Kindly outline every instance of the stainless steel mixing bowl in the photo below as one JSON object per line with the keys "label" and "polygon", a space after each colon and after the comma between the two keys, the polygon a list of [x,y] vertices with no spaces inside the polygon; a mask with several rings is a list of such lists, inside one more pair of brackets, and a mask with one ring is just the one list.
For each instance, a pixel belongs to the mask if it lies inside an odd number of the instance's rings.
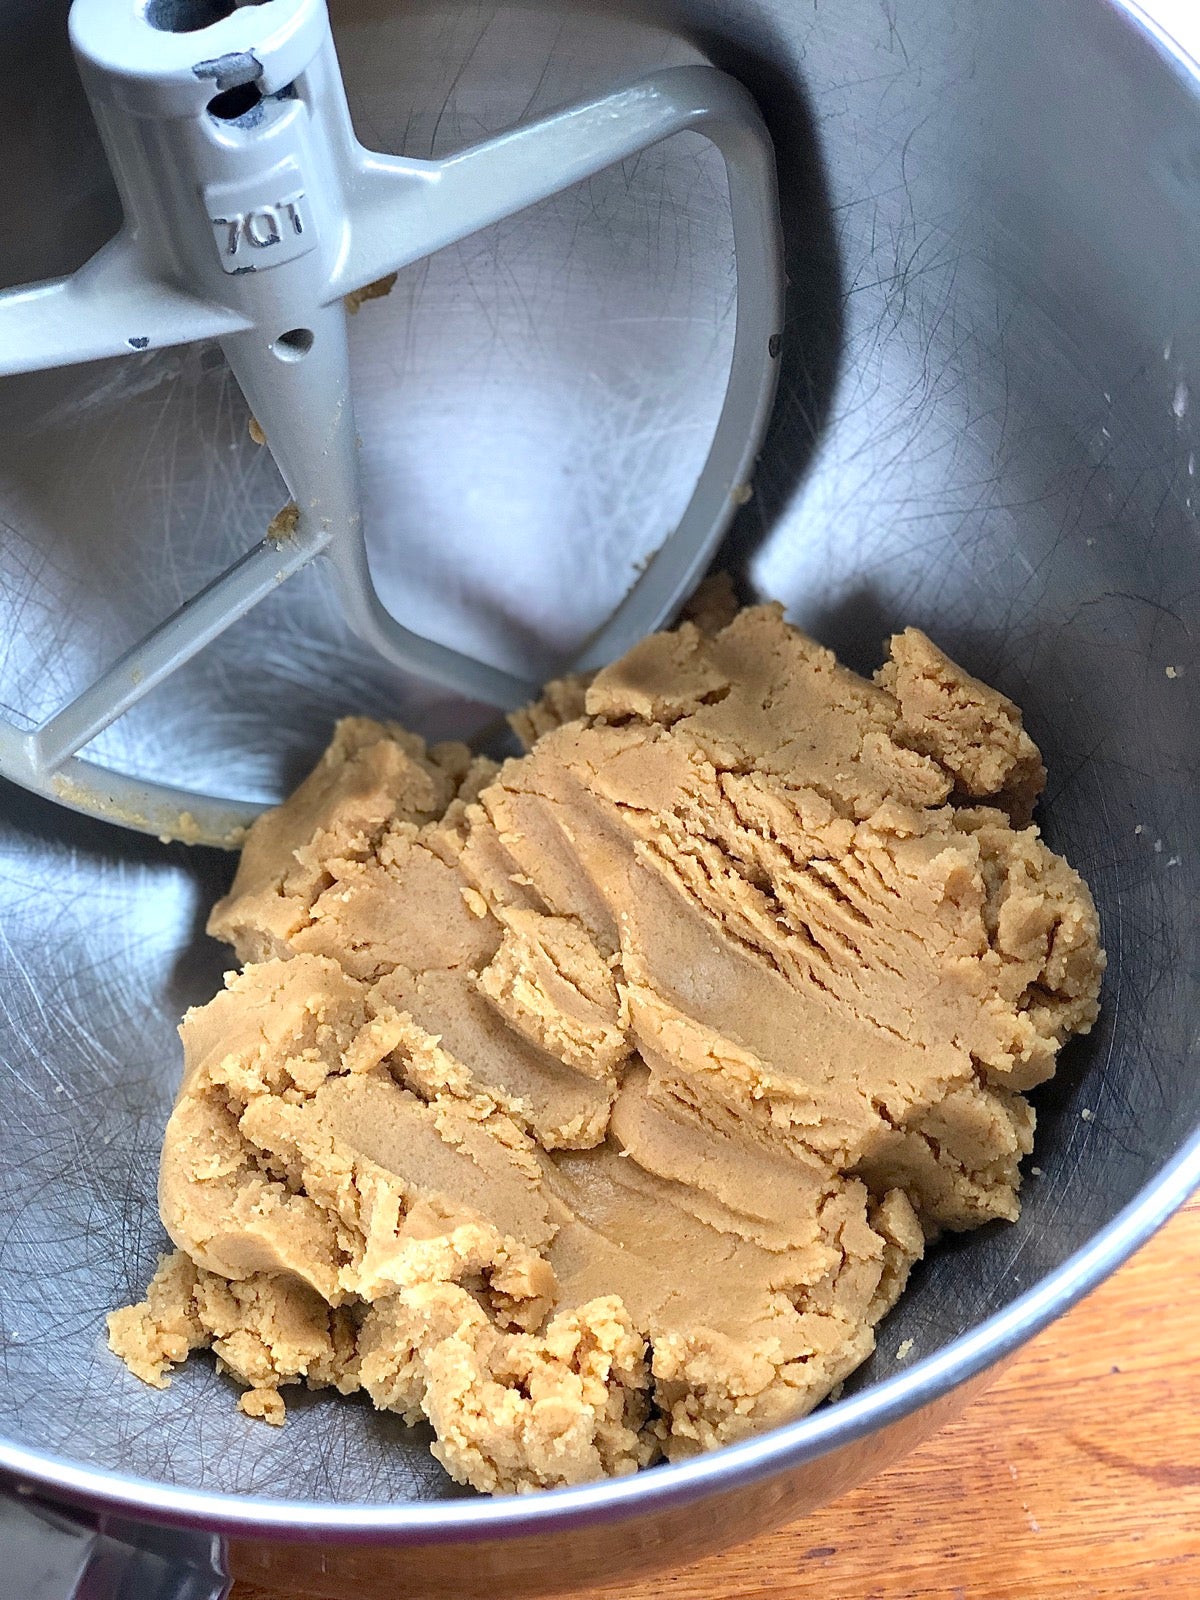
{"label": "stainless steel mixing bowl", "polygon": [[[615,6],[347,0],[334,17],[355,116],[377,146],[428,155],[654,65],[703,53],[742,76],[765,106],[779,152],[792,281],[783,377],[772,433],[729,551],[751,589],[783,597],[800,623],[865,667],[890,628],[914,622],[1022,704],[1051,767],[1043,824],[1096,890],[1110,962],[1101,1023],[1036,1098],[1040,1129],[1022,1217],[934,1251],[839,1403],[748,1444],[639,1478],[507,1502],[457,1492],[428,1456],[426,1436],[356,1403],[300,1395],[282,1434],[238,1415],[229,1383],[196,1358],[164,1394],[141,1387],[104,1348],[103,1313],[141,1292],[162,1241],[154,1199],[157,1147],[178,1074],[177,1016],[215,989],[228,956],[201,934],[206,907],[230,876],[228,858],[140,839],[6,789],[0,796],[0,1127],[0,1465],[9,1491],[0,1592],[31,1593],[21,1561],[54,1562],[61,1593],[87,1560],[96,1594],[207,1596],[223,1563],[302,1593],[441,1596],[556,1588],[696,1556],[813,1506],[886,1463],[953,1412],[996,1363],[1117,1265],[1200,1179],[1196,912],[1200,883],[1200,483],[1200,79],[1194,67],[1118,0],[630,0]],[[360,426],[379,577],[397,610],[540,665],[589,624],[669,525],[705,444],[729,351],[730,261],[726,198],[707,154],[685,138],[435,259],[354,320]],[[194,351],[11,381],[0,387],[0,694],[11,710],[37,716],[258,533],[283,494],[218,358]],[[266,795],[296,776],[341,710],[396,711],[440,732],[470,716],[401,684],[341,633],[316,574],[306,574],[105,736],[108,759],[141,771]],[[0,283],[69,269],[114,229],[113,196],[66,50],[60,5],[9,0],[0,9]]]}

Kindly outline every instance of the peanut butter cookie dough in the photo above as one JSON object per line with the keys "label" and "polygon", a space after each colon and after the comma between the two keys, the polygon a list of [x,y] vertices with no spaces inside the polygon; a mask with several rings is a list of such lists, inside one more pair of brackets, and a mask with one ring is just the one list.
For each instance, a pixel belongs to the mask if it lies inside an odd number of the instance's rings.
{"label": "peanut butter cookie dough", "polygon": [[297,794],[251,829],[233,887],[209,923],[244,965],[182,1027],[186,1070],[161,1157],[160,1206],[173,1242],[142,1302],[110,1317],[110,1344],[142,1379],[159,1385],[190,1350],[208,1346],[241,1385],[247,1414],[282,1423],[286,1384],[366,1391],[377,1406],[433,1423],[436,1455],[456,1478],[488,1492],[563,1485],[714,1447],[811,1409],[864,1360],[928,1238],[1018,1214],[1019,1160],[1032,1149],[1033,1113],[1023,1093],[1051,1075],[1063,1040],[1092,1026],[1104,962],[1089,890],[1028,821],[1045,772],[1015,706],[962,671],[915,629],[896,636],[874,683],[856,676],[766,605],[733,615],[723,606],[643,643],[589,681],[564,679],[514,721],[530,752],[499,767],[455,745],[430,748],[398,727],[348,719]]}

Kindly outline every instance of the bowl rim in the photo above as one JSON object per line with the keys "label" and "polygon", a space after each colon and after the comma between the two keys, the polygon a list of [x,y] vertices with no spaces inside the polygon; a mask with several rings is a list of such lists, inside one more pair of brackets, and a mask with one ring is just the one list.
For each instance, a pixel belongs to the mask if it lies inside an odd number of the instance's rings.
{"label": "bowl rim", "polygon": [[[713,1492],[735,1490],[817,1459],[913,1414],[1004,1359],[1094,1289],[1154,1234],[1200,1185],[1200,1126],[1122,1210],[1069,1258],[1012,1302],[926,1358],[854,1395],[760,1436],[682,1462],[623,1477],[530,1495],[397,1504],[291,1500],[176,1487],[151,1479],[95,1467],[0,1437],[0,1477],[19,1493],[147,1522],[225,1535],[345,1543],[409,1545],[466,1542],[550,1533],[563,1527],[612,1522],[686,1505]],[[1163,63],[1192,93],[1200,92],[1200,63],[1136,0],[1099,0],[1148,42]]]}

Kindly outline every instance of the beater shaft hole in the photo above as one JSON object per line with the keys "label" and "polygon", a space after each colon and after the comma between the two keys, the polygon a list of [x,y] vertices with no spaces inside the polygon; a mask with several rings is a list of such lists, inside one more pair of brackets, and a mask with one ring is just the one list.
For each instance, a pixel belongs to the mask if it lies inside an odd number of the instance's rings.
{"label": "beater shaft hole", "polygon": [[202,30],[232,14],[236,7],[235,0],[149,0],[145,10],[145,19],[155,30],[176,33],[189,33]]}
{"label": "beater shaft hole", "polygon": [[259,104],[263,97],[256,84],[248,82],[236,86],[216,95],[208,102],[207,109],[212,116],[223,121],[233,121],[245,115]]}
{"label": "beater shaft hole", "polygon": [[315,336],[310,328],[298,327],[279,335],[271,347],[277,358],[287,361],[295,361],[300,359],[312,349]]}

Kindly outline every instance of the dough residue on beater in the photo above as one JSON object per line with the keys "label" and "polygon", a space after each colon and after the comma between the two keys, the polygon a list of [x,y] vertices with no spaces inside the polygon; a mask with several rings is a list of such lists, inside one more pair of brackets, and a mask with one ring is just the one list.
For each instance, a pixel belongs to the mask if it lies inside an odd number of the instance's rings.
{"label": "dough residue on beater", "polygon": [[374,299],[386,297],[393,290],[398,278],[398,271],[392,271],[360,288],[349,292],[343,298],[346,311],[351,314],[356,314],[364,303]]}
{"label": "dough residue on beater", "polygon": [[250,829],[233,887],[209,922],[243,963],[218,996],[183,1020],[184,1080],[164,1139],[159,1205],[173,1243],[142,1302],[110,1317],[110,1343],[140,1377],[157,1385],[193,1349],[208,1347],[244,1387],[243,1410],[278,1424],[288,1383],[366,1392],[377,1406],[433,1424],[436,1455],[456,1478],[490,1492],[568,1484],[717,1446],[812,1409],[861,1363],[929,1238],[1018,1214],[1019,1162],[1032,1149],[1033,1113],[1024,1093],[1052,1075],[1061,1043],[1093,1024],[1104,961],[1089,890],[1028,821],[1045,769],[1013,703],[967,675],[916,629],[895,636],[874,682],[855,675],[767,605],[742,611],[718,595],[674,631],[652,636],[589,680],[562,680],[514,722],[530,751],[500,767],[456,744],[432,747],[396,726],[349,718],[298,792]]}

